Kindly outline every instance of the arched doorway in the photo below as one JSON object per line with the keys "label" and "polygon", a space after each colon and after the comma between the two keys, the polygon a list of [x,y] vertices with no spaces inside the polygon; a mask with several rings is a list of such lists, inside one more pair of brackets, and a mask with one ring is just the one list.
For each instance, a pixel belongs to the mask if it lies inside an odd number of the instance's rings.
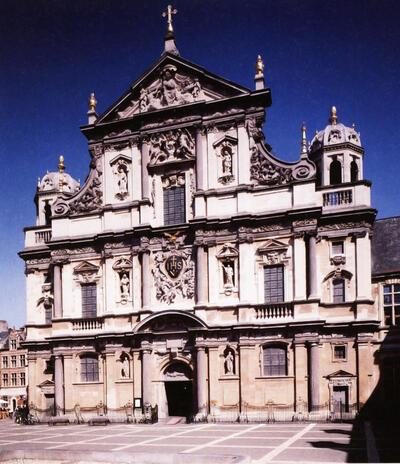
{"label": "arched doorway", "polygon": [[164,382],[168,407],[168,416],[190,417],[193,413],[193,408],[194,404],[193,391],[192,370],[188,365],[181,361],[177,361],[168,365],[164,372]]}

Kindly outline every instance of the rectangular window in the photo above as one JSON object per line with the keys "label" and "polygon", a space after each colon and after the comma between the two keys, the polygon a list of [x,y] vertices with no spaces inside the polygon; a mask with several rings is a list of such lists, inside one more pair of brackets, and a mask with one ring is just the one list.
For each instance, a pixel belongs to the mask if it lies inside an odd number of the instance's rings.
{"label": "rectangular window", "polygon": [[26,362],[25,355],[20,355],[20,367],[25,367]]}
{"label": "rectangular window", "polygon": [[4,368],[8,368],[8,358],[7,356],[3,356],[2,359],[2,367]]}
{"label": "rectangular window", "polygon": [[163,193],[164,215],[164,225],[170,225],[175,224],[184,223],[186,219],[185,208],[185,186],[181,186],[172,188],[164,189]]}
{"label": "rectangular window", "polygon": [[11,376],[11,385],[13,386],[17,386],[17,375],[16,373],[12,373]]}
{"label": "rectangular window", "polygon": [[21,386],[25,386],[26,379],[25,378],[25,374],[26,373],[22,372],[20,374],[20,384]]}
{"label": "rectangular window", "polygon": [[283,266],[280,265],[276,266],[264,266],[264,299],[265,303],[269,303],[284,302],[284,291],[283,270]]}
{"label": "rectangular window", "polygon": [[344,345],[338,345],[334,346],[334,359],[337,360],[345,360],[346,358],[346,346]]}
{"label": "rectangular window", "polygon": [[11,356],[11,366],[12,368],[16,368],[17,366],[17,357],[18,356],[15,355]]}
{"label": "rectangular window", "polygon": [[332,255],[334,256],[339,255],[343,255],[344,253],[344,242],[342,241],[335,241],[337,242],[332,242]]}
{"label": "rectangular window", "polygon": [[287,375],[287,362],[286,349],[279,347],[266,347],[263,351],[263,370],[265,376],[283,376]]}
{"label": "rectangular window", "polygon": [[2,377],[2,381],[3,387],[8,387],[9,385],[9,377],[7,373],[4,373]]}
{"label": "rectangular window", "polygon": [[82,318],[91,318],[97,316],[97,286],[93,283],[88,284],[81,284],[82,296]]}
{"label": "rectangular window", "polygon": [[81,360],[81,382],[93,382],[99,380],[99,372],[98,359],[93,357],[82,357]]}
{"label": "rectangular window", "polygon": [[400,284],[390,284],[384,285],[383,290],[384,319],[384,325],[400,325]]}
{"label": "rectangular window", "polygon": [[344,279],[337,279],[333,281],[333,302],[336,303],[341,303],[345,302],[345,284]]}
{"label": "rectangular window", "polygon": [[13,350],[17,349],[17,341],[14,339],[13,338],[10,342],[11,349]]}

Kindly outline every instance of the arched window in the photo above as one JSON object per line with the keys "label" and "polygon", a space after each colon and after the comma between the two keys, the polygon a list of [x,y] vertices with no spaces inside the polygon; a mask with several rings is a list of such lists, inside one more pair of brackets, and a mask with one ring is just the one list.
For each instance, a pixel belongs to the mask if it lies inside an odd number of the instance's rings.
{"label": "arched window", "polygon": [[340,162],[336,159],[331,162],[330,167],[330,184],[333,185],[342,183],[342,166]]}
{"label": "arched window", "polygon": [[282,345],[268,345],[263,348],[263,374],[266,376],[287,376],[287,350],[286,346]]}
{"label": "arched window", "polygon": [[345,302],[345,281],[343,278],[333,279],[333,303],[341,303]]}
{"label": "arched window", "polygon": [[99,381],[99,369],[98,358],[93,355],[83,355],[80,359],[81,382],[95,382]]}
{"label": "arched window", "polygon": [[353,160],[350,165],[350,172],[351,182],[355,182],[359,180],[358,178],[359,174],[358,166],[355,160]]}

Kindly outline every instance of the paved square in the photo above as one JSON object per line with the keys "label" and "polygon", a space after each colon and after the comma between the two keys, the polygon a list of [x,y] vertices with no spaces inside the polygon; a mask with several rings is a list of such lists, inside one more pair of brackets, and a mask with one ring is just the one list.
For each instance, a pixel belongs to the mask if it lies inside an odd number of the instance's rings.
{"label": "paved square", "polygon": [[35,450],[86,451],[106,451],[110,452],[166,454],[177,453],[211,455],[242,455],[251,457],[253,464],[301,462],[323,463],[330,462],[367,462],[366,447],[364,436],[353,432],[351,424],[308,424],[190,424],[169,425],[157,424],[151,425],[111,424],[104,427],[91,427],[87,425],[67,425],[50,427],[44,424],[31,426],[19,425],[8,420],[0,422],[0,450],[30,449]]}

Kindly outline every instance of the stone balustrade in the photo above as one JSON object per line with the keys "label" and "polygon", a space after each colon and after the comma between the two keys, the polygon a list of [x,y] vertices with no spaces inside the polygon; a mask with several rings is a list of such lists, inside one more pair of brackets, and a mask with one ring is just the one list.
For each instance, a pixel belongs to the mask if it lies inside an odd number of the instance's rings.
{"label": "stone balustrade", "polygon": [[259,305],[254,308],[256,317],[259,320],[272,319],[293,318],[294,314],[293,303],[289,302],[284,302],[282,303],[274,303]]}
{"label": "stone balustrade", "polygon": [[351,189],[346,190],[342,190],[329,192],[323,194],[323,207],[330,206],[339,206],[351,204],[353,203],[353,193]]}
{"label": "stone balustrade", "polygon": [[98,330],[103,329],[104,325],[104,321],[103,318],[92,318],[88,319],[83,319],[73,320],[72,323],[72,330],[77,331],[85,331]]}

